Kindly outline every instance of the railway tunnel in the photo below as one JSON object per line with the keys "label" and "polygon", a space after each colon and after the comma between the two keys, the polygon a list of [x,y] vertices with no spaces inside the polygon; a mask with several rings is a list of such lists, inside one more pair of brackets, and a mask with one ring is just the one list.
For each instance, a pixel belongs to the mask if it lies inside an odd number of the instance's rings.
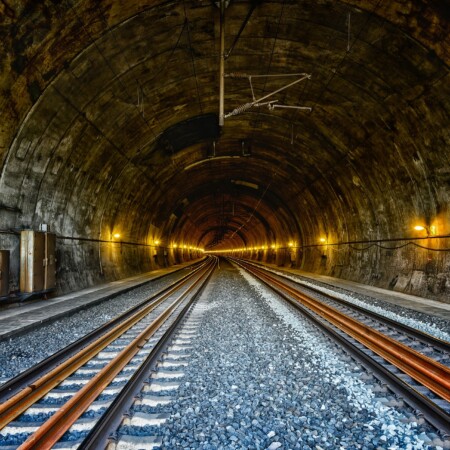
{"label": "railway tunnel", "polygon": [[19,291],[21,230],[48,230],[56,234],[56,288],[63,293],[199,258],[206,252],[217,252],[346,279],[448,302],[450,289],[450,260],[449,43],[448,4],[421,0],[389,1],[236,0],[215,2],[209,0],[161,1],[19,1],[7,0],[0,3],[1,42],[0,145],[0,249],[8,251],[10,262],[8,292]]}

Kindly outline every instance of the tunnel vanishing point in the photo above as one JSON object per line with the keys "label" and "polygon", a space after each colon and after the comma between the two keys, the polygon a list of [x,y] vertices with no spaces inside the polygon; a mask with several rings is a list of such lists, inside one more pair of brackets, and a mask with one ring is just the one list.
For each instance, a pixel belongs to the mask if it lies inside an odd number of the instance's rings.
{"label": "tunnel vanishing point", "polygon": [[143,0],[0,0],[0,249],[9,251],[9,292],[19,291],[20,230],[47,230],[56,234],[56,280],[58,292],[66,292],[198,258],[212,251],[309,271],[450,302],[450,77],[450,7],[447,1],[415,0],[195,0],[173,1]]}

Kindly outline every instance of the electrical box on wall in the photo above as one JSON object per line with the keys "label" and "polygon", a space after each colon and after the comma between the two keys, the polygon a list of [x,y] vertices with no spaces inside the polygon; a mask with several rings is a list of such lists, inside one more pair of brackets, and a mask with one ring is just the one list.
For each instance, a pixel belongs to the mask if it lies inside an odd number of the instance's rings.
{"label": "electrical box on wall", "polygon": [[21,232],[20,261],[20,288],[21,292],[28,293],[43,291],[54,289],[56,284],[55,267],[55,257],[56,235],[52,233],[40,232],[29,230],[25,230]]}
{"label": "electrical box on wall", "polygon": [[9,250],[0,250],[0,297],[7,296],[9,293]]}

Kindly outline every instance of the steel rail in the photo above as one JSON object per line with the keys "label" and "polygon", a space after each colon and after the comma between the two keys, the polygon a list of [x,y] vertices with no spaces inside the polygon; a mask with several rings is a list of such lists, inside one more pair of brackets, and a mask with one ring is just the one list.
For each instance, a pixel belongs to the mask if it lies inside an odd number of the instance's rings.
{"label": "steel rail", "polygon": [[143,347],[161,326],[195,288],[202,282],[208,279],[211,271],[215,269],[215,264],[211,264],[184,293],[175,299],[173,303],[162,313],[126,347],[97,374],[72,397],[33,434],[29,436],[27,440],[18,447],[18,450],[30,450],[38,448],[41,450],[49,450],[64,434],[86,410],[89,406],[113,380],[116,376]]}
{"label": "steel rail", "polygon": [[[290,295],[261,279],[261,281],[297,309],[316,326],[346,350],[352,357],[360,362],[368,371],[373,373],[378,380],[387,384],[392,392],[401,398],[414,409],[421,412],[429,423],[433,425],[444,434],[450,435],[450,414],[441,408],[429,398],[417,390],[367,353],[356,345],[357,340],[349,339],[347,335],[339,329],[301,303]],[[237,264],[247,270],[241,262],[233,261]]]}
{"label": "steel rail", "polygon": [[411,387],[411,386],[369,355],[364,351],[356,346],[346,335],[297,301],[290,296],[264,282],[268,286],[303,314],[312,323],[340,345],[353,358],[358,361],[381,382],[386,383],[394,394],[404,399],[412,408],[423,413],[427,421],[446,434],[450,435],[450,415],[431,400]]}
{"label": "steel rail", "polygon": [[109,330],[87,345],[81,348],[77,347],[78,351],[55,367],[38,378],[0,405],[0,430],[4,428],[7,424],[16,418],[37,401],[48,393],[52,389],[90,360],[104,348],[124,333],[148,314],[174,293],[187,283],[193,277],[197,274],[197,271],[190,274],[168,289],[161,294],[149,304],[144,306],[113,328],[109,327]]}
{"label": "steel rail", "polygon": [[336,309],[311,298],[299,292],[260,270],[253,267],[249,271],[270,286],[273,285],[287,293],[313,311],[340,329],[354,338],[386,360],[393,364],[401,370],[442,398],[450,403],[450,369],[444,365],[387,336],[371,327],[367,326],[352,318],[347,316]]}
{"label": "steel rail", "polygon": [[[298,280],[298,281],[292,279],[283,274],[275,273],[274,275],[287,280],[303,288],[314,292],[329,298],[343,305],[366,315],[371,318],[379,321],[398,330],[435,348],[450,354],[450,342],[444,340],[436,337],[425,332],[396,321],[390,318],[369,310],[361,306],[352,303],[329,293],[326,293],[315,287],[303,285],[302,281]],[[246,262],[246,263],[263,270],[270,271],[266,268],[258,264]]]}
{"label": "steel rail", "polygon": [[81,348],[85,347],[107,331],[126,319],[143,307],[153,301],[173,287],[180,283],[184,282],[195,274],[206,262],[201,262],[188,267],[193,267],[192,271],[173,283],[157,292],[148,298],[123,313],[115,318],[100,326],[96,329],[65,347],[52,355],[13,378],[0,386],[0,405],[22,389],[31,384],[45,373],[49,371],[66,360],[71,356],[79,352]]}
{"label": "steel rail", "polygon": [[173,337],[175,331],[193,306],[194,302],[202,291],[213,272],[211,271],[202,287],[195,293],[193,298],[183,309],[152,350],[147,358],[113,401],[111,405],[96,423],[94,427],[84,439],[82,443],[76,448],[79,450],[95,450],[107,447],[108,441],[120,425],[124,415],[128,412],[137,396],[151,373],[155,368],[162,355],[166,350]]}

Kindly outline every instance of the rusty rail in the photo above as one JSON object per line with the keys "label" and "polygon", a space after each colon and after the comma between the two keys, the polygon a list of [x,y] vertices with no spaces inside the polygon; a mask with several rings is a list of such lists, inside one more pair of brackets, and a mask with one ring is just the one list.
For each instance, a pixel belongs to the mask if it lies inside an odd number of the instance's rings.
{"label": "rusty rail", "polygon": [[348,334],[420,383],[445,400],[450,402],[450,368],[432,359],[364,324],[346,315],[332,307],[301,293],[270,275],[259,269],[245,265],[248,271],[271,287],[286,293],[293,298],[341,330]]}
{"label": "rusty rail", "polygon": [[215,269],[215,264],[211,264],[189,288],[184,292],[163,312],[107,365],[79,391],[70,399],[18,448],[18,450],[32,450],[38,448],[41,450],[50,450],[53,446],[75,422],[87,409],[90,405],[113,380],[115,377],[142,348],[168,318],[180,305],[193,290],[201,283],[208,279],[210,274]]}
{"label": "rusty rail", "polygon": [[123,334],[183,286],[188,283],[192,277],[185,277],[153,302],[137,312],[84,348],[78,353],[69,358],[53,369],[23,389],[0,405],[0,430],[16,418],[44,396],[52,389],[86,363],[113,341]]}

